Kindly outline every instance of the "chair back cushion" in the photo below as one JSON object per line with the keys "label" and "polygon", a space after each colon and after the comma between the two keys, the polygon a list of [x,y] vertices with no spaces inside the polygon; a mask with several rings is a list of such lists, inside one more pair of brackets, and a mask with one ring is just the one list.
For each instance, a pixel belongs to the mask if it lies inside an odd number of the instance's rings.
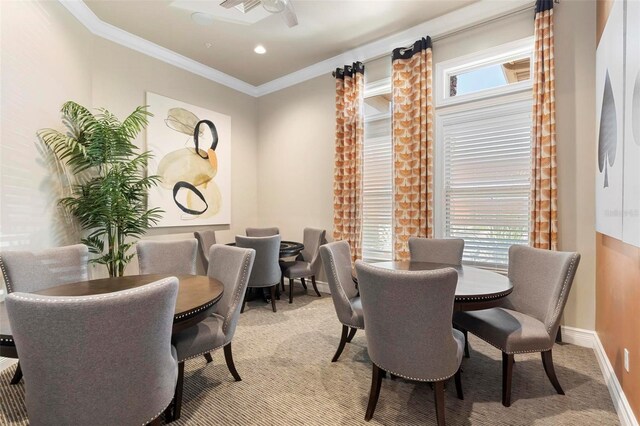
{"label": "chair back cushion", "polygon": [[204,231],[198,231],[194,232],[194,236],[198,242],[198,246],[201,259],[206,270],[208,269],[209,255],[210,249],[212,245],[216,244],[216,240],[215,231],[211,230]]}
{"label": "chair back cushion", "polygon": [[193,238],[192,239],[164,241],[146,240],[140,240],[136,245],[140,274],[160,274],[183,275],[196,275],[197,240]]}
{"label": "chair back cushion", "polygon": [[580,259],[580,254],[571,252],[560,252],[540,249],[519,245],[512,245],[509,250],[509,277],[514,287],[513,291],[505,300],[504,307],[529,315],[544,323],[548,333],[553,337],[556,333],[559,323]]}
{"label": "chair back cushion", "polygon": [[461,266],[464,248],[464,239],[442,239],[426,238],[410,237],[409,244],[410,257],[412,261],[437,263],[441,263]]}
{"label": "chair back cushion", "polygon": [[88,280],[88,248],[82,244],[54,248],[38,251],[5,251],[0,254],[0,265],[8,294],[15,291],[24,292],[33,292],[64,284]]}
{"label": "chair back cushion", "polygon": [[269,287],[278,284],[282,273],[279,264],[279,254],[281,237],[277,235],[266,237],[248,237],[237,235],[236,242],[237,247],[250,248],[255,250],[255,258],[248,285],[250,287]]}
{"label": "chair back cushion", "polygon": [[270,236],[279,235],[279,230],[277,227],[259,228],[253,228],[249,227],[251,228],[246,228],[246,236],[251,237],[265,237]]}
{"label": "chair back cushion", "polygon": [[31,424],[89,425],[141,425],[149,422],[160,414],[172,400],[177,378],[177,362],[172,354],[171,336],[178,285],[177,278],[167,278],[138,288],[96,296],[56,297],[22,293],[11,293],[5,300],[25,381],[27,413]]}
{"label": "chair back cushion", "polygon": [[224,322],[222,328],[225,335],[225,343],[231,342],[236,326],[254,262],[256,250],[215,244],[210,248],[208,276],[218,280],[223,283],[224,289],[222,297],[215,306],[215,313],[224,318]]}
{"label": "chair back cushion", "polygon": [[437,381],[452,376],[459,368],[459,346],[453,336],[452,317],[457,277],[456,269],[448,268],[426,271],[393,271],[356,261],[356,267],[363,310],[369,356],[374,363],[384,370],[409,378],[426,381]]}
{"label": "chair back cushion", "polygon": [[352,268],[350,248],[349,244],[345,241],[338,241],[322,245],[319,249],[337,316],[341,323],[346,324],[350,324],[353,317],[353,311],[350,300],[359,294],[352,276]]}
{"label": "chair back cushion", "polygon": [[304,248],[301,253],[303,260],[310,263],[311,269],[317,275],[319,265],[321,258],[319,253],[319,249],[322,244],[326,242],[326,230],[311,228],[305,228],[303,234],[303,240]]}

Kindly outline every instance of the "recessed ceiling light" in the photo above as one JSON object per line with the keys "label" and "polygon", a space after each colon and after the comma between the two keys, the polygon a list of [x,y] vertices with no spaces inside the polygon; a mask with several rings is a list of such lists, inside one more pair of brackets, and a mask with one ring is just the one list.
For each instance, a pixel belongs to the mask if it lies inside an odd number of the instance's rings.
{"label": "recessed ceiling light", "polygon": [[266,50],[264,46],[260,44],[254,48],[254,52],[258,54],[265,54],[266,52]]}
{"label": "recessed ceiling light", "polygon": [[214,17],[211,15],[207,13],[200,12],[196,12],[191,15],[191,19],[196,23],[199,25],[206,26],[212,25],[214,22]]}

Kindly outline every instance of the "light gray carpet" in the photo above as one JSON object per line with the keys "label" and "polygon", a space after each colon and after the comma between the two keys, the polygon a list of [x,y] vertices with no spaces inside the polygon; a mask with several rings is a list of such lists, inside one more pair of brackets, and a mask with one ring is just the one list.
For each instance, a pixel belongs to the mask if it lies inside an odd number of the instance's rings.
{"label": "light gray carpet", "polygon": [[[291,306],[284,298],[278,302],[278,313],[272,313],[269,305],[259,302],[250,302],[241,318],[233,343],[236,366],[244,381],[234,382],[225,365],[222,350],[214,354],[214,363],[207,365],[203,357],[186,363],[183,414],[177,425],[362,425],[369,391],[371,368],[367,355],[365,334],[359,330],[352,344],[348,344],[337,364],[329,362],[339,342],[340,329],[330,297],[326,295],[320,298],[298,292]],[[463,384],[465,401],[456,399],[454,383],[446,386],[446,417],[448,425],[613,425],[619,423],[595,356],[591,350],[570,345],[556,345],[554,352],[556,371],[567,396],[556,395],[545,374],[538,354],[516,356],[513,382],[512,407],[506,408],[501,405],[501,371],[500,352],[471,336],[471,358],[464,360]],[[436,424],[432,390],[428,384],[385,379],[372,425],[413,425]],[[12,386],[8,385],[15,367],[11,367],[0,374],[0,425],[27,424],[23,384]]]}

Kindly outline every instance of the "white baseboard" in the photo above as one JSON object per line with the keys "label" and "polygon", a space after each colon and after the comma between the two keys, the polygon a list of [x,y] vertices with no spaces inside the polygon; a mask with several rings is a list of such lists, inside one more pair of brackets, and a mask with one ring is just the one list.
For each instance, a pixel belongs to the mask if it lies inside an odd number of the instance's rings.
{"label": "white baseboard", "polygon": [[567,326],[562,326],[562,338],[563,342],[585,347],[592,348],[594,351],[618,415],[622,426],[639,426],[638,422],[625,395],[608,357],[596,332]]}

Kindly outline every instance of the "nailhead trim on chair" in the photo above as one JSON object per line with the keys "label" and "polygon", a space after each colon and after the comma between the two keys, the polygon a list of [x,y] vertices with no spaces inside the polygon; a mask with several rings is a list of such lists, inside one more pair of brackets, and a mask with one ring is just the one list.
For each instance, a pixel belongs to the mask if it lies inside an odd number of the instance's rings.
{"label": "nailhead trim on chair", "polygon": [[[249,253],[244,254],[243,266],[243,270],[241,280],[241,282],[244,282],[247,276],[248,267]],[[239,288],[243,286],[239,286],[239,287],[236,291],[233,304],[234,308],[231,311],[235,310],[239,304],[240,294],[241,292]],[[229,319],[230,318],[226,317],[223,323],[223,332],[226,336],[226,331],[228,327]]]}
{"label": "nailhead trim on chair", "polygon": [[[548,350],[552,348],[534,349],[529,350],[513,351],[508,351],[502,348],[494,343],[489,341],[484,338],[473,333],[470,333],[477,337],[494,347],[507,354],[516,354],[531,353],[547,351]],[[551,348],[553,346],[553,342],[552,344]]]}
{"label": "nailhead trim on chair", "polygon": [[155,283],[148,284],[142,287],[111,293],[104,294],[96,296],[81,296],[73,298],[68,298],[53,296],[49,298],[33,298],[25,297],[13,294],[13,297],[24,300],[44,302],[49,303],[72,302],[108,299],[126,296],[140,292],[149,288],[146,286],[151,285],[154,287],[159,286],[167,282],[171,278],[176,278],[174,277],[167,277]]}
{"label": "nailhead trim on chair", "polygon": [[8,294],[13,292],[12,286],[5,268],[5,265],[2,259],[2,256],[0,256],[0,268],[2,271],[3,276],[7,289]]}
{"label": "nailhead trim on chair", "polygon": [[[330,250],[329,254],[331,258],[332,261],[330,263],[333,275],[336,282],[336,283],[340,283],[339,278],[338,280],[337,272],[335,268],[335,260],[332,252]],[[343,289],[341,284],[339,284],[338,287],[342,297],[348,302],[352,312],[354,311],[349,300],[349,299]]]}
{"label": "nailhead trim on chair", "polygon": [[14,340],[9,338],[0,338],[0,342],[14,342]]}
{"label": "nailhead trim on chair", "polygon": [[570,276],[572,276],[575,269],[575,263],[578,257],[576,254],[574,254],[571,261],[570,265],[561,290],[553,317],[553,321],[551,323],[547,328],[547,332],[551,334],[551,329],[553,325],[557,320],[560,313],[563,296],[566,290]]}
{"label": "nailhead trim on chair", "polygon": [[383,367],[377,363],[373,363],[375,364],[380,368],[385,371],[396,376],[411,380],[425,382],[435,382],[445,380],[450,378],[454,376],[458,370],[457,371],[450,375],[439,378],[428,379],[416,378],[404,375],[387,369]]}
{"label": "nailhead trim on chair", "polygon": [[175,319],[179,319],[184,317],[189,316],[200,311],[205,310],[214,305],[217,302],[212,302],[198,308],[185,312],[180,315],[176,316]]}

